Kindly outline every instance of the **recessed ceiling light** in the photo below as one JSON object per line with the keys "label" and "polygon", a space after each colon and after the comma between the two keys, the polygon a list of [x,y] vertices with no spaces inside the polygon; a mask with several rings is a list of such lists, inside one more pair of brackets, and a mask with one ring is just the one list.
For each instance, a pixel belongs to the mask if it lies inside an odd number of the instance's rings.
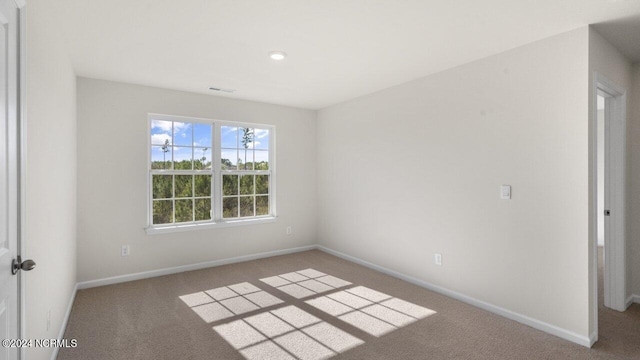
{"label": "recessed ceiling light", "polygon": [[287,55],[285,52],[279,51],[271,51],[270,53],[269,51],[269,56],[271,59],[279,61],[279,60],[283,60]]}

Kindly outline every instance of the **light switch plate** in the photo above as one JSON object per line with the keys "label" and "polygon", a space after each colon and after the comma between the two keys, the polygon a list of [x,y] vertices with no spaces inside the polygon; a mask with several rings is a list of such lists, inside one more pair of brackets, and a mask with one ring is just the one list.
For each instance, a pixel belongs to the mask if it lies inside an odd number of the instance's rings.
{"label": "light switch plate", "polygon": [[501,188],[500,193],[501,199],[511,199],[511,186],[509,185],[502,185]]}

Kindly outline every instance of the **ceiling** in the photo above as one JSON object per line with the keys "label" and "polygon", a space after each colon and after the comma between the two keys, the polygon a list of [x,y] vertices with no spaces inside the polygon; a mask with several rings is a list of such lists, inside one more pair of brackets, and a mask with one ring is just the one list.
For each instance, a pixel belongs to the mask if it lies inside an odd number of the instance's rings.
{"label": "ceiling", "polygon": [[633,62],[640,62],[640,15],[631,15],[623,18],[610,20],[601,23],[593,24],[596,31],[611,42],[623,54]]}
{"label": "ceiling", "polygon": [[[589,24],[601,24],[601,33],[616,45],[628,47],[624,54],[640,61],[640,33],[639,28],[640,0],[219,0],[59,0],[44,2],[54,18],[67,44],[71,59],[78,76],[118,81],[314,109],[318,109],[351,99]],[[267,57],[271,50],[281,50],[289,55],[284,61],[276,62]],[[209,90],[211,86],[236,90],[233,94],[215,93]]]}

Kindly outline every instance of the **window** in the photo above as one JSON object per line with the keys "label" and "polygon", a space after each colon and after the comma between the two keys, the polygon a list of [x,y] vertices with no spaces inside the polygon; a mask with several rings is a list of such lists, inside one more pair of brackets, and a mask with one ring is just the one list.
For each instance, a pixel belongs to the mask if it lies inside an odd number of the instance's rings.
{"label": "window", "polygon": [[151,114],[149,118],[150,128],[149,195],[149,232],[186,229],[217,224],[244,223],[251,221],[274,219],[273,189],[274,172],[273,151],[274,128],[270,126],[186,118]]}
{"label": "window", "polygon": [[226,219],[269,215],[269,185],[270,181],[269,160],[269,130],[248,127],[226,126],[221,126],[221,144],[222,196],[222,216]]}

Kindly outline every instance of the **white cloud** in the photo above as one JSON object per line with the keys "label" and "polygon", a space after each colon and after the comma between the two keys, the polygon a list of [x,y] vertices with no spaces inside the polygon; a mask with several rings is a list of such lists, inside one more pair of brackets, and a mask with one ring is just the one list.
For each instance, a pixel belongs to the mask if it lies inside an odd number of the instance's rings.
{"label": "white cloud", "polygon": [[234,127],[222,126],[222,128],[223,134],[228,135],[226,134],[234,133],[238,131],[238,128]]}
{"label": "white cloud", "polygon": [[152,120],[152,124],[151,126],[152,130],[160,131],[164,133],[171,134],[172,128],[172,124],[177,134],[184,129],[188,129],[191,124],[187,123],[176,122],[157,120]]}
{"label": "white cloud", "polygon": [[172,122],[168,121],[152,120],[152,129],[159,130],[163,132],[166,132],[170,134],[172,130]]}
{"label": "white cloud", "polygon": [[265,129],[254,129],[255,138],[260,139],[265,137],[269,135],[269,130]]}
{"label": "white cloud", "polygon": [[184,153],[186,153],[184,152],[191,153],[192,151],[192,147],[186,146],[173,146],[173,151],[176,152],[180,151]]}
{"label": "white cloud", "polygon": [[169,134],[165,134],[163,133],[161,134],[152,134],[151,137],[152,144],[160,145],[164,145],[165,141],[169,139],[169,143],[171,143],[171,137]]}
{"label": "white cloud", "polygon": [[[204,143],[205,142],[200,142],[194,141],[193,146],[196,147],[203,147],[207,148],[211,147],[209,145]],[[208,144],[208,141],[207,142]]]}

